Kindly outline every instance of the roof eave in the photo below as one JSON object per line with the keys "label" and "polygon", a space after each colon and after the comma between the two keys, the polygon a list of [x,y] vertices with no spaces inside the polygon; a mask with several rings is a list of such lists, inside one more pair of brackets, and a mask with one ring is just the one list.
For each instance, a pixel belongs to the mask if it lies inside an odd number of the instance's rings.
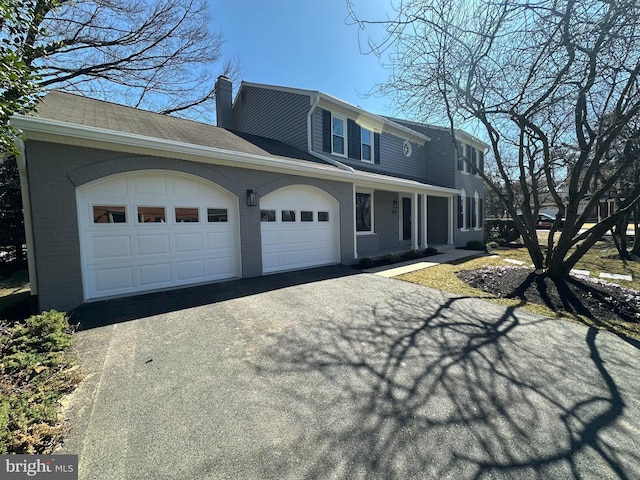
{"label": "roof eave", "polygon": [[[334,167],[301,160],[297,162],[288,159],[271,156],[246,153],[134,134],[21,115],[15,115],[11,120],[12,125],[22,130],[28,139],[52,141],[57,138],[57,143],[82,144],[77,140],[104,145],[110,145],[110,149],[140,152],[155,156],[173,158],[247,168],[297,174],[303,176],[319,177],[344,182],[373,185],[379,188],[383,186],[393,187],[403,191],[416,191],[438,193],[446,196],[459,194],[458,190],[424,184],[415,181],[381,175],[376,178],[359,171],[349,172]],[[59,142],[63,138],[67,142]]]}

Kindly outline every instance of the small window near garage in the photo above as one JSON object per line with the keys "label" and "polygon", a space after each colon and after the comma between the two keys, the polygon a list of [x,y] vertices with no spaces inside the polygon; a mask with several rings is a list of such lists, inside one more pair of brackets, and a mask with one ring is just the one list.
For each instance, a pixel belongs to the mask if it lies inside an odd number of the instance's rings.
{"label": "small window near garage", "polygon": [[372,211],[371,194],[367,193],[356,193],[356,232],[371,232],[372,230],[371,222],[372,216]]}
{"label": "small window near garage", "polygon": [[295,222],[296,220],[296,212],[293,210],[282,210],[281,214],[281,218],[282,222]]}
{"label": "small window near garage", "polygon": [[95,205],[97,206],[93,206],[93,223],[101,224],[102,223],[126,223],[126,206],[99,206]]}
{"label": "small window near garage", "polygon": [[319,211],[318,214],[318,222],[328,222],[329,220],[329,212],[323,211]]}
{"label": "small window near garage", "polygon": [[138,220],[139,223],[166,223],[165,207],[145,206],[137,206]]}
{"label": "small window near garage", "polygon": [[276,220],[276,211],[274,210],[261,210],[261,222],[275,222]]}
{"label": "small window near garage", "polygon": [[301,222],[313,222],[313,211],[301,211],[301,215],[300,216]]}
{"label": "small window near garage", "polygon": [[175,216],[176,222],[181,223],[195,223],[199,222],[199,215],[198,208],[175,208]]}
{"label": "small window near garage", "polygon": [[227,209],[207,208],[207,219],[208,223],[228,222],[228,214]]}

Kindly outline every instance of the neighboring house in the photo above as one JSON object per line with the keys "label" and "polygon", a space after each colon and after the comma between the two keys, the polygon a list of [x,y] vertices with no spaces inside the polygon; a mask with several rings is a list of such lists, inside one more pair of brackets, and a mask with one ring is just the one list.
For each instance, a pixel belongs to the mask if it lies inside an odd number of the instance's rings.
{"label": "neighboring house", "polygon": [[[19,158],[23,194],[32,294],[37,295],[40,308],[69,310],[85,302],[203,283],[338,263],[351,264],[363,257],[445,244],[463,246],[469,239],[481,239],[483,183],[457,156],[448,130],[379,117],[321,92],[243,83],[232,105],[231,82],[222,76],[217,83],[218,127],[55,91],[46,94],[35,115],[14,117],[12,123],[26,134]],[[460,131],[456,135],[477,167],[482,169],[484,144]]]}

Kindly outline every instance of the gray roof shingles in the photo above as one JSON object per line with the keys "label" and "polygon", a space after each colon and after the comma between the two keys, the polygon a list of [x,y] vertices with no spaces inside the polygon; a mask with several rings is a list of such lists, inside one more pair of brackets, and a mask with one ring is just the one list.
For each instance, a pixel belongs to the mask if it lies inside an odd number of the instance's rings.
{"label": "gray roof shingles", "polygon": [[39,118],[120,132],[208,147],[250,154],[308,161],[330,165],[306,152],[272,139],[242,133],[191,120],[178,118],[55,90],[49,92],[40,102],[34,115]]}

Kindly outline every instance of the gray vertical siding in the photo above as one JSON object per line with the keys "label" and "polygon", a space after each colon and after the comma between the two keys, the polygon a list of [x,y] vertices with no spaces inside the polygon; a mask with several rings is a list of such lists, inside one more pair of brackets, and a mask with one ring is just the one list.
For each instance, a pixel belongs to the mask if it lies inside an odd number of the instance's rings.
{"label": "gray vertical siding", "polygon": [[312,137],[312,145],[313,151],[332,158],[338,161],[356,168],[383,174],[389,174],[422,181],[426,180],[425,174],[426,152],[427,147],[414,142],[410,142],[412,146],[412,156],[406,157],[403,152],[404,139],[382,131],[380,138],[380,164],[359,161],[345,157],[337,156],[323,151],[323,132],[322,115],[323,109],[317,108],[312,115],[313,130]]}
{"label": "gray vertical siding", "polygon": [[305,151],[307,150],[307,115],[311,107],[309,95],[305,95],[263,88],[244,86],[237,97],[233,109],[233,128],[238,131],[278,140]]}
{"label": "gray vertical siding", "polygon": [[262,275],[262,260],[259,207],[247,207],[244,197],[248,188],[265,194],[283,186],[295,184],[312,185],[322,189],[337,199],[340,205],[340,243],[342,263],[349,264],[353,262],[353,195],[352,184],[282,174],[162,158],[140,156],[33,141],[27,142],[27,158],[30,181],[35,243],[35,256],[38,275],[38,289],[40,306],[43,310],[52,308],[67,311],[83,303],[83,293],[78,223],[76,203],[76,188],[91,181],[114,174],[149,169],[156,169],[188,173],[214,182],[241,198],[239,204],[242,277]]}

